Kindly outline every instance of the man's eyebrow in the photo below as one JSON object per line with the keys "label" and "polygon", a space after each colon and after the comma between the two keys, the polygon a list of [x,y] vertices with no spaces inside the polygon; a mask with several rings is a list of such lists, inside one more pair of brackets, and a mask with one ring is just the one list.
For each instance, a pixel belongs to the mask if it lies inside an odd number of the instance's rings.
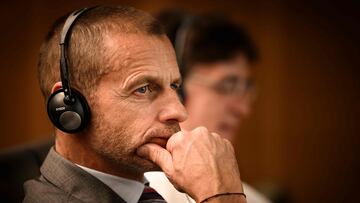
{"label": "man's eyebrow", "polygon": [[176,78],[172,83],[178,83],[176,84],[182,85],[182,81],[183,83],[182,78],[183,77],[178,77],[180,78]]}
{"label": "man's eyebrow", "polygon": [[[130,81],[129,82],[127,86],[126,84],[126,89],[128,89],[130,90],[137,87],[138,86],[146,83],[150,83],[161,84],[161,80],[159,78],[149,75],[145,75],[141,76],[134,78]],[[173,83],[181,84],[182,82],[182,81],[181,77],[175,79],[170,83],[174,84]]]}
{"label": "man's eyebrow", "polygon": [[156,83],[160,81],[155,77],[148,75],[144,75],[142,76],[141,76],[134,78],[130,81],[129,82],[126,86],[126,89],[130,89],[130,90],[140,85],[147,83]]}

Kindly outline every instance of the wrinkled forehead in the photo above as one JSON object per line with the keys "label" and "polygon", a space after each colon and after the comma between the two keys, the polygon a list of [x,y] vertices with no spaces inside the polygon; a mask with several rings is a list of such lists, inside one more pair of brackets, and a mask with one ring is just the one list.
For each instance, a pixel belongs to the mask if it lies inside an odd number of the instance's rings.
{"label": "wrinkled forehead", "polygon": [[155,36],[144,34],[127,34],[121,33],[114,35],[108,35],[104,41],[108,59],[108,66],[109,72],[116,72],[124,76],[128,75],[132,72],[139,70],[146,70],[152,72],[168,72],[172,73],[173,77],[180,77],[180,75],[176,60],[174,49],[166,35],[159,36]]}

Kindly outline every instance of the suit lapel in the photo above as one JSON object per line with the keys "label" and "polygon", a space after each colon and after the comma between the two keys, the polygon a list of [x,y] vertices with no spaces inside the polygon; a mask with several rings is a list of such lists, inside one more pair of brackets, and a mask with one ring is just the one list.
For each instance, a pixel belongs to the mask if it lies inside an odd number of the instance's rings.
{"label": "suit lapel", "polygon": [[55,152],[54,148],[51,149],[40,170],[44,178],[48,181],[66,192],[70,195],[82,201],[87,202],[116,202],[125,203],[125,201],[106,185],[74,164],[67,160],[62,157]]}

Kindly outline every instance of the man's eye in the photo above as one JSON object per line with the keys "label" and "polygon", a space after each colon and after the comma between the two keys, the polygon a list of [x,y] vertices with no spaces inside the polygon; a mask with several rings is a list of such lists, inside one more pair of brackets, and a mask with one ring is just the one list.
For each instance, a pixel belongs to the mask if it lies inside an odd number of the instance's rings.
{"label": "man's eye", "polygon": [[176,90],[180,89],[180,85],[176,84],[172,84],[170,85],[172,89]]}
{"label": "man's eye", "polygon": [[141,87],[135,90],[136,93],[144,94],[148,91],[150,91],[149,86],[150,85],[146,85],[146,86]]}

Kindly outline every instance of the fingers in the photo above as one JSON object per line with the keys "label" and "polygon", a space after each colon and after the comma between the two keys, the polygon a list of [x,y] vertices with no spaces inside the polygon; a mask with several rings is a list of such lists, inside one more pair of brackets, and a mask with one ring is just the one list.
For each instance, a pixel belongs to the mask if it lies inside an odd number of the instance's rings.
{"label": "fingers", "polygon": [[173,169],[172,173],[166,174],[171,182],[179,189],[183,190],[197,200],[201,200],[214,194],[224,191],[241,191],[241,181],[233,148],[230,142],[221,137],[218,133],[210,132],[206,127],[199,127],[187,132],[184,131],[178,132],[171,136],[167,143],[166,148],[172,159]]}
{"label": "fingers", "polygon": [[182,138],[183,140],[184,131],[180,131],[172,135],[169,139],[167,143],[166,148],[170,153],[172,153],[176,145],[177,144],[181,143]]}
{"label": "fingers", "polygon": [[165,149],[156,144],[150,143],[149,143],[142,146],[137,149],[137,155],[149,160],[153,162],[157,165],[167,174],[171,173],[172,170],[173,172],[173,164],[171,154]]}

